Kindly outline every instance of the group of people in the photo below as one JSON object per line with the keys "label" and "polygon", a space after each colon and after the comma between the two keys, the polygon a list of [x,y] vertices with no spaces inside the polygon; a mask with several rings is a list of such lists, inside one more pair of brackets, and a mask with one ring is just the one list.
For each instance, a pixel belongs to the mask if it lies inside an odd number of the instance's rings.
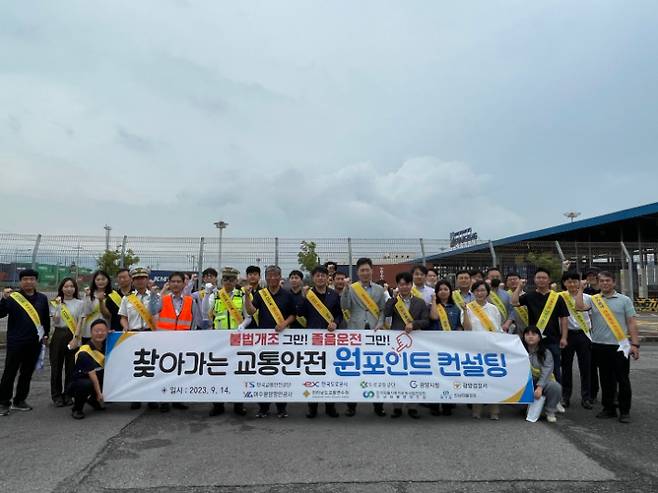
{"label": "group of people", "polygon": [[[614,274],[603,271],[582,279],[580,273],[570,270],[561,277],[562,291],[553,289],[550,273],[540,267],[534,274],[534,290],[526,292],[526,280],[512,271],[503,278],[499,268],[490,268],[485,272],[461,270],[455,274],[455,286],[421,264],[395,275],[395,290],[373,280],[372,260],[361,257],[356,264],[357,280],[353,282],[331,262],[313,268],[309,286],[305,286],[303,272],[294,269],[289,275],[286,289],[279,266],[265,268],[265,287],[261,283],[261,268],[250,265],[241,281],[239,271],[227,266],[219,273],[211,267],[204,271],[197,290],[192,279],[179,272],[172,273],[161,291],[149,284],[149,271],[143,268],[121,269],[116,276],[116,290],[108,273],[96,271],[82,298],[75,278],[63,278],[53,301],[37,291],[38,273],[30,268],[19,272],[20,290],[5,289],[0,300],[0,317],[8,316],[7,355],[0,385],[0,416],[33,409],[26,402],[33,373],[45,345],[49,347],[52,401],[55,407],[72,406],[72,417],[83,419],[85,403],[96,409],[104,409],[102,388],[106,334],[110,331],[223,330],[308,328],[334,330],[462,330],[518,334],[527,350],[537,399],[545,397],[545,416],[550,423],[570,406],[573,386],[572,368],[575,355],[579,366],[582,408],[592,409],[600,387],[602,408],[597,418],[618,418],[621,423],[630,423],[631,391],[629,358],[639,358],[639,343],[633,301],[616,291]],[[453,405],[429,405],[432,415],[452,414]],[[271,404],[260,402],[256,417],[268,417]],[[213,403],[210,416],[225,413],[224,403]],[[286,403],[276,403],[277,417],[287,418]],[[324,410],[328,416],[339,417],[335,404],[327,403]],[[499,405],[489,405],[489,418],[499,420]],[[243,403],[235,403],[232,411],[240,416],[248,413]],[[310,403],[306,417],[313,418],[318,414],[318,403]],[[483,405],[472,405],[472,418],[481,419]],[[420,418],[418,408],[408,405],[405,410],[411,418]],[[169,412],[169,403],[148,403],[150,407]],[[403,406],[395,403],[391,417],[403,416]],[[374,404],[375,415],[386,416],[383,404]],[[355,416],[356,404],[348,404],[345,416]],[[177,402],[171,406],[186,410],[187,406]],[[139,409],[142,403],[131,403],[132,409]]]}

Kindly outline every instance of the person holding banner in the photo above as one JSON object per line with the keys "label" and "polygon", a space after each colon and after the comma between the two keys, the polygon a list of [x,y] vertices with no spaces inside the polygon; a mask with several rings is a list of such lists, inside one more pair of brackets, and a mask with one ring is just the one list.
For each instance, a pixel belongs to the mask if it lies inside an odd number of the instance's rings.
{"label": "person holding banner", "polygon": [[[54,328],[49,344],[49,355],[51,371],[51,377],[50,386],[52,399],[55,407],[64,407],[72,404],[71,398],[64,391],[69,385],[75,361],[75,352],[70,347],[77,347],[78,344],[69,344],[79,337],[79,328],[84,306],[84,302],[78,298],[78,284],[73,278],[68,277],[63,279],[59,284],[57,297],[51,303],[50,311]],[[64,370],[64,385],[62,381],[62,374]]]}
{"label": "person holding banner", "polygon": [[[350,314],[349,323],[349,329],[366,330],[378,330],[384,328],[384,308],[386,301],[386,292],[383,287],[373,282],[372,277],[373,272],[371,259],[364,257],[358,259],[356,264],[358,281],[352,284],[346,284],[341,296],[341,306],[343,310],[348,310]],[[382,403],[373,403],[375,415],[382,417],[386,415]],[[349,418],[356,414],[356,403],[349,403],[346,414]]]}
{"label": "person holding banner", "polygon": [[[287,291],[281,288],[281,270],[279,266],[271,265],[265,269],[265,275],[267,286],[254,294],[252,300],[250,299],[251,285],[245,287],[245,301],[248,314],[253,315],[258,311],[259,316],[258,327],[262,329],[273,329],[280,332],[289,327],[296,317],[296,307],[292,295]],[[259,403],[258,418],[264,418],[269,415],[270,403]],[[284,418],[288,417],[286,403],[276,403],[277,411],[277,417]]]}
{"label": "person holding banner", "polygon": [[461,308],[467,303],[473,301],[474,297],[471,291],[472,282],[470,273],[466,270],[461,270],[456,273],[456,288],[453,292],[453,299],[456,305]]}
{"label": "person holding banner", "polygon": [[[314,329],[326,329],[330,331],[334,331],[339,327],[343,320],[343,315],[338,294],[333,290],[328,288],[329,274],[328,269],[324,266],[316,266],[311,272],[313,283],[313,288],[306,290],[306,295],[302,303],[298,308],[298,317],[304,317],[307,322],[307,327]],[[325,414],[331,417],[335,418],[339,416],[334,403],[325,403]],[[308,409],[307,418],[311,419],[317,417],[318,407],[318,403],[308,403]]]}
{"label": "person holding banner", "polygon": [[[461,320],[464,330],[496,332],[503,332],[502,323],[502,318],[499,309],[487,300],[490,293],[490,286],[484,281],[476,281],[471,288],[475,299],[465,305],[462,309]],[[490,420],[499,420],[499,405],[495,404],[489,404]],[[472,417],[480,420],[483,408],[482,404],[472,404]]]}
{"label": "person holding banner", "polygon": [[[429,317],[427,304],[425,303],[424,299],[412,293],[414,286],[414,279],[411,273],[407,272],[400,272],[395,277],[398,291],[397,295],[386,302],[384,309],[385,322],[391,330],[397,330],[409,333],[415,330],[426,330],[429,326]],[[408,416],[414,419],[419,419],[420,415],[414,403],[406,405]],[[404,407],[397,404],[393,411],[392,418],[398,418],[402,416]]]}
{"label": "person holding banner", "polygon": [[[590,390],[591,376],[591,322],[589,312],[592,306],[591,296],[584,293],[580,273],[573,271],[563,273],[562,280],[562,286],[565,290],[560,293],[566,304],[570,313],[568,321],[568,344],[561,352],[562,388],[562,405],[567,409],[570,405],[570,400],[572,392],[572,376],[574,355],[577,355],[581,389],[581,404],[583,408],[591,410],[592,406]],[[576,304],[584,306],[587,310],[578,310]]]}
{"label": "person holding banner", "polygon": [[450,331],[463,329],[461,322],[461,310],[454,302],[452,292],[452,287],[447,280],[441,280],[436,283],[429,314],[430,320],[430,324],[429,329],[436,330]]}
{"label": "person holding banner", "polygon": [[[44,294],[37,292],[38,272],[32,269],[24,269],[19,274],[20,291],[13,292],[10,288],[4,288],[0,304],[0,318],[8,317],[7,330],[5,367],[0,382],[0,416],[8,415],[10,410],[29,411],[33,409],[26,402],[29,392],[32,375],[39,359],[42,345],[47,343],[50,330],[50,322],[49,303],[47,298]],[[18,373],[18,380],[14,394],[14,384]]]}
{"label": "person holding banner", "polygon": [[[534,280],[536,288],[534,292],[521,294],[526,282],[524,279],[520,281],[512,296],[512,306],[527,306],[529,325],[534,325],[542,332],[547,348],[551,351],[554,362],[554,371],[557,381],[561,382],[561,349],[568,345],[568,322],[569,312],[563,298],[556,292],[550,289],[551,281],[550,273],[545,268],[538,268],[535,273]],[[558,412],[565,412],[561,403],[558,407]]]}
{"label": "person holding banner", "polygon": [[[640,353],[639,337],[636,322],[636,312],[631,299],[615,290],[615,276],[607,271],[601,271],[598,275],[598,281],[601,293],[591,296],[592,307],[591,312],[592,332],[592,356],[600,373],[603,410],[596,417],[604,419],[617,417],[614,401],[615,391],[618,385],[619,422],[630,423],[630,415],[632,391],[629,375],[630,369],[629,355],[638,360]],[[585,310],[586,306],[580,300],[576,300],[576,309]]]}
{"label": "person holding banner", "polygon": [[[216,330],[239,330],[241,331],[251,323],[251,317],[246,310],[246,305],[244,301],[245,295],[243,291],[237,287],[239,272],[237,269],[230,267],[223,267],[221,280],[222,286],[220,290],[207,296],[208,302],[212,307],[208,313],[208,318],[213,321],[213,328]],[[226,406],[222,403],[213,403],[209,415],[216,416],[223,414]],[[247,411],[242,403],[233,403],[233,413],[240,416],[246,415]]]}
{"label": "person holding banner", "polygon": [[428,269],[423,265],[415,265],[412,269],[411,273],[413,277],[413,287],[412,291],[413,295],[418,297],[424,300],[428,307],[430,306],[434,289],[426,285]]}
{"label": "person holding banner", "polygon": [[[249,288],[246,287],[242,289],[248,296],[250,300],[253,300],[254,293],[255,293],[260,289],[261,271],[260,267],[252,265],[247,267],[245,272],[247,281]],[[247,328],[252,329],[258,328],[259,315],[257,311],[256,313],[252,314],[252,320],[250,324]]]}
{"label": "person holding banner", "polygon": [[72,380],[68,391],[73,397],[74,402],[72,410],[72,418],[81,420],[85,417],[83,409],[87,402],[94,410],[104,410],[104,401],[102,392],[103,376],[105,357],[105,343],[108,331],[108,323],[101,319],[97,319],[91,325],[91,337],[89,343],[81,346],[77,354]]}
{"label": "person holding banner", "polygon": [[562,393],[562,389],[559,383],[555,381],[553,370],[554,366],[551,352],[547,351],[542,336],[541,332],[537,327],[529,326],[524,330],[522,339],[524,346],[528,352],[534,387],[534,396],[535,400],[540,399],[543,395],[546,399],[544,407],[546,413],[547,421],[554,424],[557,421],[556,416],[556,411],[559,404]]}
{"label": "person holding banner", "polygon": [[[95,320],[102,319],[110,323],[115,305],[117,313],[121,299],[117,300],[118,294],[112,288],[110,277],[106,272],[98,269],[92,276],[88,294],[85,296],[84,303],[83,319],[81,323],[81,339],[83,344],[87,343],[91,336],[90,329],[91,325]],[[112,293],[112,298],[109,303],[107,300]]]}

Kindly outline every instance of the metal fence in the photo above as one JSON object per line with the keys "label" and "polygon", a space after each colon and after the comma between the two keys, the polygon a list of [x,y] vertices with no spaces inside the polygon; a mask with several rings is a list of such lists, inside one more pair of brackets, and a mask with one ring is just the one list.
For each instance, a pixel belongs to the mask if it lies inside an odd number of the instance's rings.
{"label": "metal fence", "polygon": [[366,256],[371,258],[375,264],[395,264],[410,261],[448,249],[449,240],[437,239],[390,239],[333,238],[225,238],[181,237],[93,236],[23,234],[0,233],[0,284],[16,284],[18,271],[29,266],[39,269],[41,289],[56,285],[61,278],[71,275],[83,279],[97,267],[97,259],[107,250],[118,251],[123,259],[130,252],[139,257],[139,265],[155,270],[178,270],[197,272],[209,267],[216,267],[220,264],[234,267],[242,271],[249,265],[265,266],[271,264],[277,264],[286,272],[299,267],[298,258],[302,240],[315,242],[319,262],[334,261],[342,265],[352,265],[359,257]]}

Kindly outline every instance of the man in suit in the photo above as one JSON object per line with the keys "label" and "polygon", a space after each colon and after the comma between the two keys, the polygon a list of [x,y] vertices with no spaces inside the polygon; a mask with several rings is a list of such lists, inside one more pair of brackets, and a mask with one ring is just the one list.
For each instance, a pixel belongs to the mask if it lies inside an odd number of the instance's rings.
{"label": "man in suit", "polygon": [[[413,282],[413,277],[411,273],[407,272],[401,272],[396,275],[396,281],[398,293],[395,297],[389,299],[385,304],[384,311],[385,323],[392,330],[404,331],[408,334],[414,330],[426,330],[429,326],[429,314],[428,307],[424,300],[412,294]],[[420,416],[414,404],[406,405],[410,418],[418,419]],[[398,418],[402,416],[404,407],[398,404],[393,410],[392,418]]]}
{"label": "man in suit", "polygon": [[[343,310],[349,310],[350,316],[349,328],[363,330],[378,330],[384,327],[384,307],[386,300],[386,292],[383,287],[372,282],[373,267],[371,259],[363,257],[358,259],[356,264],[358,281],[351,285],[347,284],[341,295],[341,306]],[[381,417],[386,415],[382,403],[374,403],[374,413]],[[355,415],[356,409],[356,403],[349,403],[346,416],[350,417]]]}

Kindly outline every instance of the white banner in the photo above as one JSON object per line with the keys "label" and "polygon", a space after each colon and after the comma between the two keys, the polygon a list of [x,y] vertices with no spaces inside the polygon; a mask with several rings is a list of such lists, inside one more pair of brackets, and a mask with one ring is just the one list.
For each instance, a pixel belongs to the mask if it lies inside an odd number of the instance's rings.
{"label": "white banner", "polygon": [[401,402],[448,403],[532,403],[533,389],[528,356],[518,336],[485,332],[414,331],[410,334],[387,330],[379,331],[288,329],[280,333],[268,330],[231,331],[221,330],[179,332],[173,331],[122,333],[108,335],[104,381],[105,401],[142,402]]}

